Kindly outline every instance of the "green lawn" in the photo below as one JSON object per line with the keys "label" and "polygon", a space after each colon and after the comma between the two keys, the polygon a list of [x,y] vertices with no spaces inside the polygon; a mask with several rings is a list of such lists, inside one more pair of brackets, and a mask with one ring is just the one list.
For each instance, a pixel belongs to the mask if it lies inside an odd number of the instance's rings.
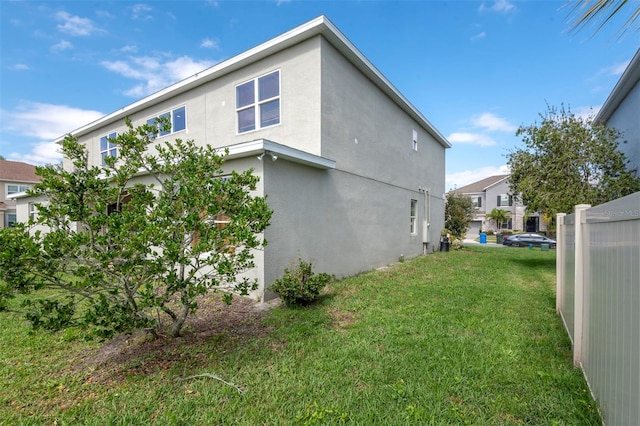
{"label": "green lawn", "polygon": [[[303,309],[277,308],[234,327],[186,336],[175,342],[146,342],[132,337],[99,363],[95,362],[101,343],[83,341],[75,332],[30,335],[28,325],[7,313],[0,314],[0,424],[162,424],[270,425],[293,424],[368,424],[575,425],[600,425],[600,419],[581,372],[572,366],[570,344],[554,306],[555,251],[468,247],[463,250],[435,254],[335,282],[316,306]],[[208,376],[185,378],[205,374],[215,375],[229,384]]]}

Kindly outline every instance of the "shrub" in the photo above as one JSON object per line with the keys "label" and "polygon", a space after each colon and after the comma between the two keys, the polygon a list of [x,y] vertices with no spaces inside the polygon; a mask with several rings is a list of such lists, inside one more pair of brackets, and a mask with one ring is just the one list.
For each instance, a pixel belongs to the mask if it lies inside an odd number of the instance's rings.
{"label": "shrub", "polygon": [[312,273],[312,262],[307,262],[299,258],[296,265],[294,261],[290,267],[285,269],[283,277],[275,281],[270,289],[280,296],[287,305],[306,305],[312,303],[317,299],[322,288],[333,280],[333,276],[326,273]]}

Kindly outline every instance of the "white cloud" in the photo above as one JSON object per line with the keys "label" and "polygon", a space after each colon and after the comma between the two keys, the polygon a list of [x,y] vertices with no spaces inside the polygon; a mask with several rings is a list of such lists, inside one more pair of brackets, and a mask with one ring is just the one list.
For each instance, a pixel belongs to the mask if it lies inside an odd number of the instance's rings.
{"label": "white cloud", "polygon": [[617,63],[603,69],[598,74],[602,74],[614,76],[621,76],[628,66],[630,62],[630,60],[622,62],[618,63]]}
{"label": "white cloud", "polygon": [[133,97],[142,97],[162,89],[176,82],[191,76],[215,64],[215,62],[206,60],[201,61],[197,61],[187,56],[183,56],[163,63],[162,58],[147,56],[140,57],[131,57],[126,61],[118,61],[110,62],[104,61],[100,64],[109,70],[128,78],[135,80],[141,81],[141,83],[125,91],[125,95]]}
{"label": "white cloud", "polygon": [[125,53],[136,53],[138,49],[139,48],[135,45],[126,45],[119,49],[120,52]]}
{"label": "white cloud", "polygon": [[0,111],[2,118],[2,130],[5,139],[7,134],[16,134],[20,139],[31,138],[36,140],[33,144],[32,151],[26,154],[10,153],[8,158],[36,164],[43,164],[60,161],[61,155],[57,152],[58,146],[52,141],[103,116],[100,111],[84,110],[64,105],[59,105],[30,102],[22,105],[14,111]]}
{"label": "white cloud", "polygon": [[28,65],[20,63],[9,66],[8,68],[15,71],[22,71],[29,70],[30,68]]}
{"label": "white cloud", "polygon": [[584,106],[573,109],[571,111],[575,116],[584,119],[584,120],[595,117],[600,109],[602,105],[596,105],[598,106],[590,107]]}
{"label": "white cloud", "polygon": [[203,39],[200,45],[201,48],[212,48],[218,50],[220,46],[219,45],[219,41],[217,40],[213,40],[208,38],[204,38],[206,39]]}
{"label": "white cloud", "polygon": [[131,11],[132,9],[132,19],[139,20],[149,20],[154,19],[150,12],[153,10],[152,7],[146,4],[139,3],[132,6]]}
{"label": "white cloud", "polygon": [[72,15],[64,11],[60,11],[55,14],[55,18],[63,23],[57,25],[57,28],[62,32],[74,36],[88,36],[95,32],[101,31],[94,25],[92,20],[90,19]]}
{"label": "white cloud", "polygon": [[494,12],[503,13],[507,13],[515,9],[515,5],[507,0],[495,0],[491,6],[487,6],[485,1],[482,2],[479,8],[480,11],[489,10]]}
{"label": "white cloud", "polygon": [[60,146],[54,142],[40,142],[34,144],[31,152],[24,154],[16,152],[12,152],[7,155],[7,159],[17,161],[25,162],[31,164],[38,165],[55,164],[61,162],[63,157],[60,151]]}
{"label": "white cloud", "polygon": [[73,48],[73,44],[66,40],[63,40],[58,43],[51,46],[50,49],[53,52],[59,52]]}
{"label": "white cloud", "polygon": [[476,145],[484,147],[493,146],[497,143],[490,137],[486,135],[477,133],[461,132],[455,132],[447,136],[447,140],[453,143],[467,144]]}
{"label": "white cloud", "polygon": [[491,176],[509,174],[510,172],[507,165],[503,165],[499,166],[487,166],[476,169],[447,174],[445,178],[445,187],[447,191],[467,185]]}
{"label": "white cloud", "polygon": [[9,120],[3,120],[3,127],[25,136],[33,137],[43,140],[52,140],[72,131],[83,125],[87,124],[105,115],[99,111],[84,110],[64,105],[59,105],[31,102],[21,105],[16,111],[10,112],[4,112]]}
{"label": "white cloud", "polygon": [[485,129],[489,131],[494,131],[513,132],[518,128],[511,124],[506,120],[491,113],[483,113],[478,115],[473,116],[471,120],[474,125]]}
{"label": "white cloud", "polygon": [[486,37],[486,33],[483,31],[471,37],[471,40],[474,41],[485,38]]}

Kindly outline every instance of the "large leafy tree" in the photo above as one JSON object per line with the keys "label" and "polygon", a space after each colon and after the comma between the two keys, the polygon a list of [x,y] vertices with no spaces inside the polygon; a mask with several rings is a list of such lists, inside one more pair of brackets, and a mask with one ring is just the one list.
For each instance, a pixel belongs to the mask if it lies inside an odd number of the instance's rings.
{"label": "large leafy tree", "polygon": [[507,155],[509,165],[511,172],[509,182],[511,193],[520,195],[529,212],[537,211],[552,216],[560,212],[571,212],[576,204],[600,204],[632,193],[640,190],[640,178],[634,177],[635,170],[628,170],[628,162],[623,153],[617,150],[618,141],[622,135],[615,129],[593,122],[593,117],[585,118],[574,115],[569,109],[549,107],[545,115],[541,114],[541,122],[519,128],[516,134],[522,137],[525,146],[516,149]]}
{"label": "large leafy tree", "polygon": [[469,228],[469,222],[473,219],[474,211],[474,206],[471,197],[451,191],[446,195],[445,212],[445,227],[452,235],[456,239],[462,239]]}
{"label": "large leafy tree", "polygon": [[0,309],[7,307],[6,300],[17,292],[30,293],[25,302],[27,315],[35,327],[57,329],[72,326],[83,326],[105,336],[135,328],[145,328],[153,332],[166,331],[172,336],[179,335],[187,317],[197,309],[196,298],[212,290],[222,290],[227,297],[234,293],[246,294],[257,286],[255,281],[241,274],[253,267],[253,251],[267,243],[260,238],[270,219],[271,213],[264,197],[252,196],[259,179],[249,171],[223,175],[224,156],[210,146],[197,146],[193,141],[157,142],[158,129],[169,124],[161,118],[159,127],[146,125],[135,128],[127,119],[128,130],[113,140],[118,148],[118,158],[106,157],[106,167],[91,166],[86,148],[74,136],[67,136],[62,143],[62,150],[72,167],[51,166],[36,168],[43,179],[32,191],[33,195],[44,197],[49,201],[38,206],[36,224],[50,228],[48,233],[34,232],[24,225],[0,232]]}

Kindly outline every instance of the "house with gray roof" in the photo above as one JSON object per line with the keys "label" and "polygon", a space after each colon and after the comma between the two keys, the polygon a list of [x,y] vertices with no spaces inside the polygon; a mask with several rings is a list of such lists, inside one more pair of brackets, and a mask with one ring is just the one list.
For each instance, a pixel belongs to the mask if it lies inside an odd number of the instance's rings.
{"label": "house with gray roof", "polygon": [[41,180],[35,173],[35,166],[27,163],[15,161],[4,160],[0,160],[0,228],[12,226],[17,220],[16,201],[12,198],[17,194],[22,193]]}
{"label": "house with gray roof", "polygon": [[[471,197],[476,210],[468,232],[469,237],[476,238],[481,231],[513,231],[538,232],[547,228],[538,213],[526,214],[526,208],[519,199],[510,193],[508,182],[509,174],[491,176],[453,190],[453,192]],[[502,229],[498,229],[494,221],[486,218],[486,214],[490,213],[495,208],[508,211],[510,219],[502,224]]]}
{"label": "house with gray roof", "polygon": [[434,251],[444,224],[445,152],[451,145],[429,121],[347,38],[328,18],[320,16],[275,38],[109,114],[72,132],[89,149],[89,162],[100,167],[106,156],[118,156],[118,149],[107,140],[125,130],[124,118],[129,116],[134,126],[152,122],[159,116],[167,116],[171,122],[171,130],[161,136],[160,141],[183,138],[229,151],[224,172],[252,170],[261,179],[255,195],[265,196],[274,213],[264,236],[270,244],[255,253],[256,267],[248,278],[257,278],[260,287],[255,296],[270,298],[268,287],[296,257],[313,259],[316,270],[342,277]]}

